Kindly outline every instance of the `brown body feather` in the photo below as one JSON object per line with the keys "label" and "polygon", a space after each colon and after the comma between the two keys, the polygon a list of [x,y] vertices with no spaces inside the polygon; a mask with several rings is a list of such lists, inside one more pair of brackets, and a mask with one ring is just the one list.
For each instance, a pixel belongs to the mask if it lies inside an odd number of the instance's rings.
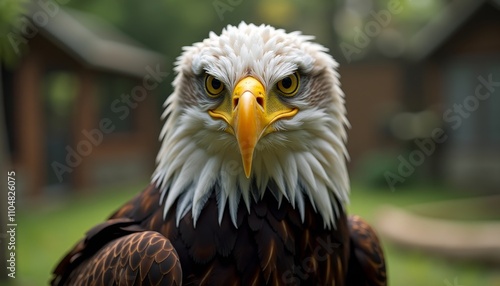
{"label": "brown body feather", "polygon": [[349,262],[349,270],[347,279],[348,285],[365,286],[380,286],[387,285],[385,259],[378,237],[368,223],[358,216],[349,216],[349,229],[351,240],[351,250]]}
{"label": "brown body feather", "polygon": [[[257,203],[252,203],[249,213],[243,205],[239,209],[236,229],[226,211],[220,225],[217,220],[216,198],[210,197],[194,229],[190,212],[176,226],[174,212],[169,212],[163,220],[163,207],[158,204],[160,193],[152,184],[140,194],[122,207],[106,222],[89,231],[86,237],[63,259],[54,272],[53,285],[181,285],[250,285],[385,285],[385,268],[383,255],[372,230],[363,221],[346,217],[342,212],[338,218],[334,230],[324,229],[322,218],[307,204],[303,223],[298,212],[286,200],[280,205],[270,193]],[[355,284],[345,278],[364,276],[366,284]]]}

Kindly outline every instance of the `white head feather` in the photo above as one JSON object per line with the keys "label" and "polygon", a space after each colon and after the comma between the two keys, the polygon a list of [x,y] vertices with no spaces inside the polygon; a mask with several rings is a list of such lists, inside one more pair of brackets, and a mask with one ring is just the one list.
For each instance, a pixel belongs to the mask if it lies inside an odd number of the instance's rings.
{"label": "white head feather", "polygon": [[[317,212],[322,215],[326,227],[331,227],[336,217],[348,201],[349,181],[345,163],[347,155],[345,146],[347,121],[343,95],[339,85],[338,74],[335,70],[338,64],[326,53],[327,49],[310,41],[312,37],[302,35],[298,32],[288,33],[270,26],[241,23],[238,27],[229,26],[219,35],[212,33],[204,41],[185,48],[176,65],[177,76],[173,83],[174,93],[167,99],[164,115],[167,119],[160,136],[163,141],[157,158],[158,166],[152,178],[162,193],[160,204],[164,205],[165,216],[177,200],[176,218],[178,222],[190,209],[195,224],[208,198],[213,194],[217,198],[220,222],[227,204],[235,227],[238,207],[241,197],[250,212],[251,199],[257,201],[267,192],[272,192],[280,203],[284,198],[298,209],[303,219],[306,200],[310,201]],[[260,80],[266,88],[274,86],[276,82],[296,70],[303,74],[300,92],[286,102],[300,110],[294,117],[280,120],[274,123],[275,131],[260,139],[255,149],[251,177],[246,179],[236,138],[225,131],[228,127],[227,122],[209,117],[208,110],[214,107],[214,101],[207,97],[203,88],[203,74],[208,73],[219,79],[231,91],[239,80],[250,75]]]}

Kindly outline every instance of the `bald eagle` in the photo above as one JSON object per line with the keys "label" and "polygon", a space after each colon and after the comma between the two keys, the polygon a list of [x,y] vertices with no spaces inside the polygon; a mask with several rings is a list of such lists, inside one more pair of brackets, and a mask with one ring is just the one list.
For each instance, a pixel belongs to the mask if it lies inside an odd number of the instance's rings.
{"label": "bald eagle", "polygon": [[349,180],[346,168],[346,112],[335,61],[321,45],[312,42],[312,37],[267,26],[242,23],[237,26],[227,26],[220,35],[212,33],[203,41],[186,48],[176,62],[173,94],[168,97],[164,114],[166,121],[161,133],[162,144],[157,157],[157,167],[147,188],[119,209],[105,222],[93,228],[62,260],[54,271],[53,285],[386,285],[385,261],[379,241],[372,228],[358,216],[346,216],[349,190]]}

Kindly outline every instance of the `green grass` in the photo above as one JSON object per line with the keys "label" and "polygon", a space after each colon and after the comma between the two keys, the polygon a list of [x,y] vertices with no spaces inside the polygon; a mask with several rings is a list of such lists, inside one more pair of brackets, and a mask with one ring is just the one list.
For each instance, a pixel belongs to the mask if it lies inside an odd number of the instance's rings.
{"label": "green grass", "polygon": [[[126,186],[122,188],[118,187],[96,191],[89,195],[76,196],[63,202],[56,202],[33,207],[23,206],[18,216],[18,225],[17,256],[18,264],[16,285],[46,285],[52,270],[58,261],[84,234],[91,227],[102,221],[116,209],[144,187],[144,183]],[[460,263],[426,255],[422,253],[399,249],[383,241],[388,264],[388,272],[390,285],[419,286],[423,285],[428,286],[437,285],[444,286],[453,285],[474,286],[478,285],[491,286],[500,285],[500,276],[498,269],[470,263]],[[351,203],[348,212],[362,215],[367,221],[373,221],[377,208],[383,204],[390,204],[400,206],[407,206],[420,203],[443,200],[457,197],[457,195],[437,188],[418,188],[399,190],[395,192],[389,192],[385,190],[370,190],[356,185],[352,190]],[[454,285],[454,279],[458,279],[458,284]]]}

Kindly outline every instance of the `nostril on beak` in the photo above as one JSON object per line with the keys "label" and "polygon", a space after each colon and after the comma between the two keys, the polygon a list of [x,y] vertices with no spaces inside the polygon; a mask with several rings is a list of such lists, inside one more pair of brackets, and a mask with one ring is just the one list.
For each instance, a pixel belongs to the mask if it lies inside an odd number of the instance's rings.
{"label": "nostril on beak", "polygon": [[264,107],[264,101],[263,97],[259,96],[256,98],[258,104],[262,107]]}
{"label": "nostril on beak", "polygon": [[234,98],[233,101],[233,109],[237,107],[239,102],[239,98]]}

